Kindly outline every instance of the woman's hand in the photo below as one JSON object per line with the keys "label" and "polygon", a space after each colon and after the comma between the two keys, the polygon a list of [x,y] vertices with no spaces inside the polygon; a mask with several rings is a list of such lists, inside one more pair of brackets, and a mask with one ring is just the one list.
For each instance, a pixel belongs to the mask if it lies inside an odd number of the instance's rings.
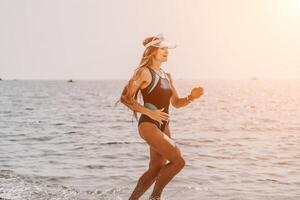
{"label": "woman's hand", "polygon": [[189,96],[189,99],[193,100],[198,98],[202,95],[204,94],[204,89],[203,88],[199,86],[200,87],[194,87],[191,92]]}
{"label": "woman's hand", "polygon": [[162,109],[150,110],[149,114],[147,115],[154,120],[158,121],[161,125],[163,122],[161,121],[168,121],[169,115],[166,113],[161,111],[165,110],[164,109],[163,107]]}

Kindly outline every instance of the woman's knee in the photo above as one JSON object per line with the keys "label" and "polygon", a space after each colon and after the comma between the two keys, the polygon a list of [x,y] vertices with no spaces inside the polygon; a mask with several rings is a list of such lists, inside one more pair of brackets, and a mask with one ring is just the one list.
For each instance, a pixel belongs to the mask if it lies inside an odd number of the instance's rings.
{"label": "woman's knee", "polygon": [[185,160],[182,155],[180,150],[176,145],[175,150],[176,148],[175,153],[176,151],[175,158],[174,157],[173,162],[177,165],[181,167],[184,167],[185,165]]}
{"label": "woman's knee", "polygon": [[182,157],[181,158],[179,162],[180,167],[183,168],[184,168],[184,167],[186,163],[185,159]]}
{"label": "woman's knee", "polygon": [[179,169],[185,168],[184,167],[186,163],[185,159],[181,156],[178,156],[177,159],[174,160],[173,163],[178,166]]}

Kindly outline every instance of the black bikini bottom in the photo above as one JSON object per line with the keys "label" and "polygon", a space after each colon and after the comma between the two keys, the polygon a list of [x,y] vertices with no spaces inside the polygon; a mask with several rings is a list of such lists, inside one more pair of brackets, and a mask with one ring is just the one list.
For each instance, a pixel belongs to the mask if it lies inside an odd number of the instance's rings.
{"label": "black bikini bottom", "polygon": [[144,114],[142,114],[139,119],[138,123],[138,127],[142,122],[149,122],[155,124],[161,131],[165,131],[164,130],[166,126],[169,122],[170,121],[161,121],[163,122],[161,126],[160,123],[157,121],[152,119],[146,115]]}

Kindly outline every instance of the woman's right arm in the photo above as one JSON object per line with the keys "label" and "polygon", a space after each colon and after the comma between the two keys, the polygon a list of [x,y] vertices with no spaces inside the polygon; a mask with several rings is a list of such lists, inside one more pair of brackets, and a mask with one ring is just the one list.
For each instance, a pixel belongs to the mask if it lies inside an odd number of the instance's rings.
{"label": "woman's right arm", "polygon": [[136,93],[143,83],[148,82],[150,78],[151,81],[151,76],[150,72],[143,68],[137,70],[131,78],[128,83],[124,88],[120,99],[121,103],[122,103],[132,110],[146,115],[153,119],[157,120],[161,123],[162,120],[168,120],[168,114],[163,112],[161,111],[163,110],[158,110],[154,111],[147,108],[138,103],[134,98],[135,93]]}
{"label": "woman's right arm", "polygon": [[145,69],[138,69],[131,78],[128,82],[126,86],[124,88],[121,96],[120,101],[130,109],[134,111],[139,112],[143,114],[149,115],[149,111],[151,110],[147,108],[138,103],[134,98],[135,93],[136,93],[142,84],[147,81],[147,75]]}

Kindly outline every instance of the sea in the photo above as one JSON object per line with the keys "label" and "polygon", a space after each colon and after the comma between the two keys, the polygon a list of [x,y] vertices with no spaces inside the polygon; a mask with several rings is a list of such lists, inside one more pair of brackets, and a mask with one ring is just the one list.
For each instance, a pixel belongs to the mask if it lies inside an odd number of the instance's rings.
{"label": "sea", "polygon": [[[149,145],[138,135],[137,122],[128,108],[121,103],[115,105],[127,80],[75,80],[71,82],[64,80],[1,80],[0,85],[0,199],[19,200],[128,200],[140,176],[149,168]],[[207,93],[185,107],[175,108],[170,105],[170,123],[171,137],[180,149],[186,163],[185,167],[171,180],[162,192],[162,200],[300,200],[300,80],[268,79],[210,80],[185,80],[179,79],[173,81],[180,96],[185,97],[193,87],[202,86]],[[144,200],[148,199],[153,189],[153,184],[140,199]]]}

